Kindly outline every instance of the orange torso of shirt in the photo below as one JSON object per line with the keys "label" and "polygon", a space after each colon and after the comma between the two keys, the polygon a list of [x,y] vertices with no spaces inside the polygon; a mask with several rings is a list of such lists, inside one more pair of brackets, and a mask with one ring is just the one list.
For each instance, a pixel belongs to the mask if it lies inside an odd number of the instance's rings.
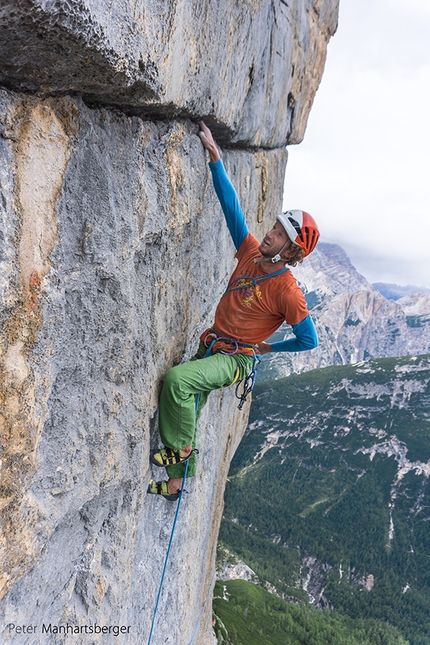
{"label": "orange torso of shirt", "polygon": [[222,296],[215,313],[214,329],[219,335],[230,337],[245,343],[257,344],[269,338],[280,326],[284,321],[292,325],[297,324],[308,315],[305,299],[303,294],[290,270],[276,276],[268,278],[255,285],[247,277],[258,277],[267,275],[262,270],[260,264],[254,262],[254,258],[261,258],[261,254],[258,250],[259,241],[249,233],[242,243],[236,255],[238,264],[230,279],[230,285],[244,287],[226,293]]}

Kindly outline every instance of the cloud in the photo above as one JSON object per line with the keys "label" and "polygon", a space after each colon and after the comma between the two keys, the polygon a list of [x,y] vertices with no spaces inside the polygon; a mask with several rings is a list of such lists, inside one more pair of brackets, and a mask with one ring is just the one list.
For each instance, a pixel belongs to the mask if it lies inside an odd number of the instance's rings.
{"label": "cloud", "polygon": [[[346,0],[341,5],[339,32],[331,42],[325,73],[312,110],[304,142],[298,146],[290,147],[286,178],[284,208],[302,208],[312,213],[320,224],[323,238],[339,243],[349,252],[353,261],[371,281],[384,281],[383,275],[391,275],[390,281],[404,284],[413,282],[430,287],[430,191],[428,153],[430,146],[429,106],[430,100],[430,60],[427,31],[430,26],[430,11],[425,4],[415,0],[406,7],[396,0],[379,0],[356,3]],[[417,58],[409,57],[412,50]]]}
{"label": "cloud", "polygon": [[418,18],[420,20],[425,20],[430,22],[430,6],[427,0],[409,0],[406,4],[404,0],[390,0],[387,4],[389,10],[396,10],[403,16],[410,16],[414,18]]}

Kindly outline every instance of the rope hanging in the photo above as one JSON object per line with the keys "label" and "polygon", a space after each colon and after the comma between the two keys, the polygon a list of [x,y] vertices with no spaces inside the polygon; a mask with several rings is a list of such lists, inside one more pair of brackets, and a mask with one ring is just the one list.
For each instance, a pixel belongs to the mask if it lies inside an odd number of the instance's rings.
{"label": "rope hanging", "polygon": [[177,521],[180,509],[183,494],[184,490],[186,477],[188,469],[188,459],[185,463],[185,468],[183,477],[181,490],[176,511],[171,533],[165,560],[160,584],[155,607],[152,621],[148,644],[149,645],[151,644],[154,628],[163,586],[168,561]]}

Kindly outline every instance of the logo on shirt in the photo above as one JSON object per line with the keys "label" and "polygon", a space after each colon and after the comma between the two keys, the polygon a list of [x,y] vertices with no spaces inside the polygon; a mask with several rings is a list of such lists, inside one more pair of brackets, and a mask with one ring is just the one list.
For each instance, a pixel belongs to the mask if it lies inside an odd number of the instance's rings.
{"label": "logo on shirt", "polygon": [[255,282],[252,278],[244,277],[238,279],[236,284],[236,288],[241,299],[241,302],[244,306],[251,307],[253,301],[255,297],[260,301],[262,300],[262,295],[260,287]]}

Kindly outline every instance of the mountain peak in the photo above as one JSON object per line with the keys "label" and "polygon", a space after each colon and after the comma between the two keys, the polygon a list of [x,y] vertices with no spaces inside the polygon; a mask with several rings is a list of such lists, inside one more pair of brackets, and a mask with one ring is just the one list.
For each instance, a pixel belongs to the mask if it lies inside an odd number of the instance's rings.
{"label": "mountain peak", "polygon": [[345,250],[337,244],[323,243],[319,243],[317,249],[307,258],[303,264],[294,269],[294,273],[298,280],[305,285],[308,293],[315,291],[320,295],[333,295],[348,292],[353,292],[363,290],[372,290],[372,287],[365,277],[361,275],[353,265]]}
{"label": "mountain peak", "polygon": [[338,262],[349,266],[354,270],[356,270],[351,261],[348,255],[345,250],[339,244],[323,242],[319,242],[318,246],[318,250],[323,254],[329,258]]}

